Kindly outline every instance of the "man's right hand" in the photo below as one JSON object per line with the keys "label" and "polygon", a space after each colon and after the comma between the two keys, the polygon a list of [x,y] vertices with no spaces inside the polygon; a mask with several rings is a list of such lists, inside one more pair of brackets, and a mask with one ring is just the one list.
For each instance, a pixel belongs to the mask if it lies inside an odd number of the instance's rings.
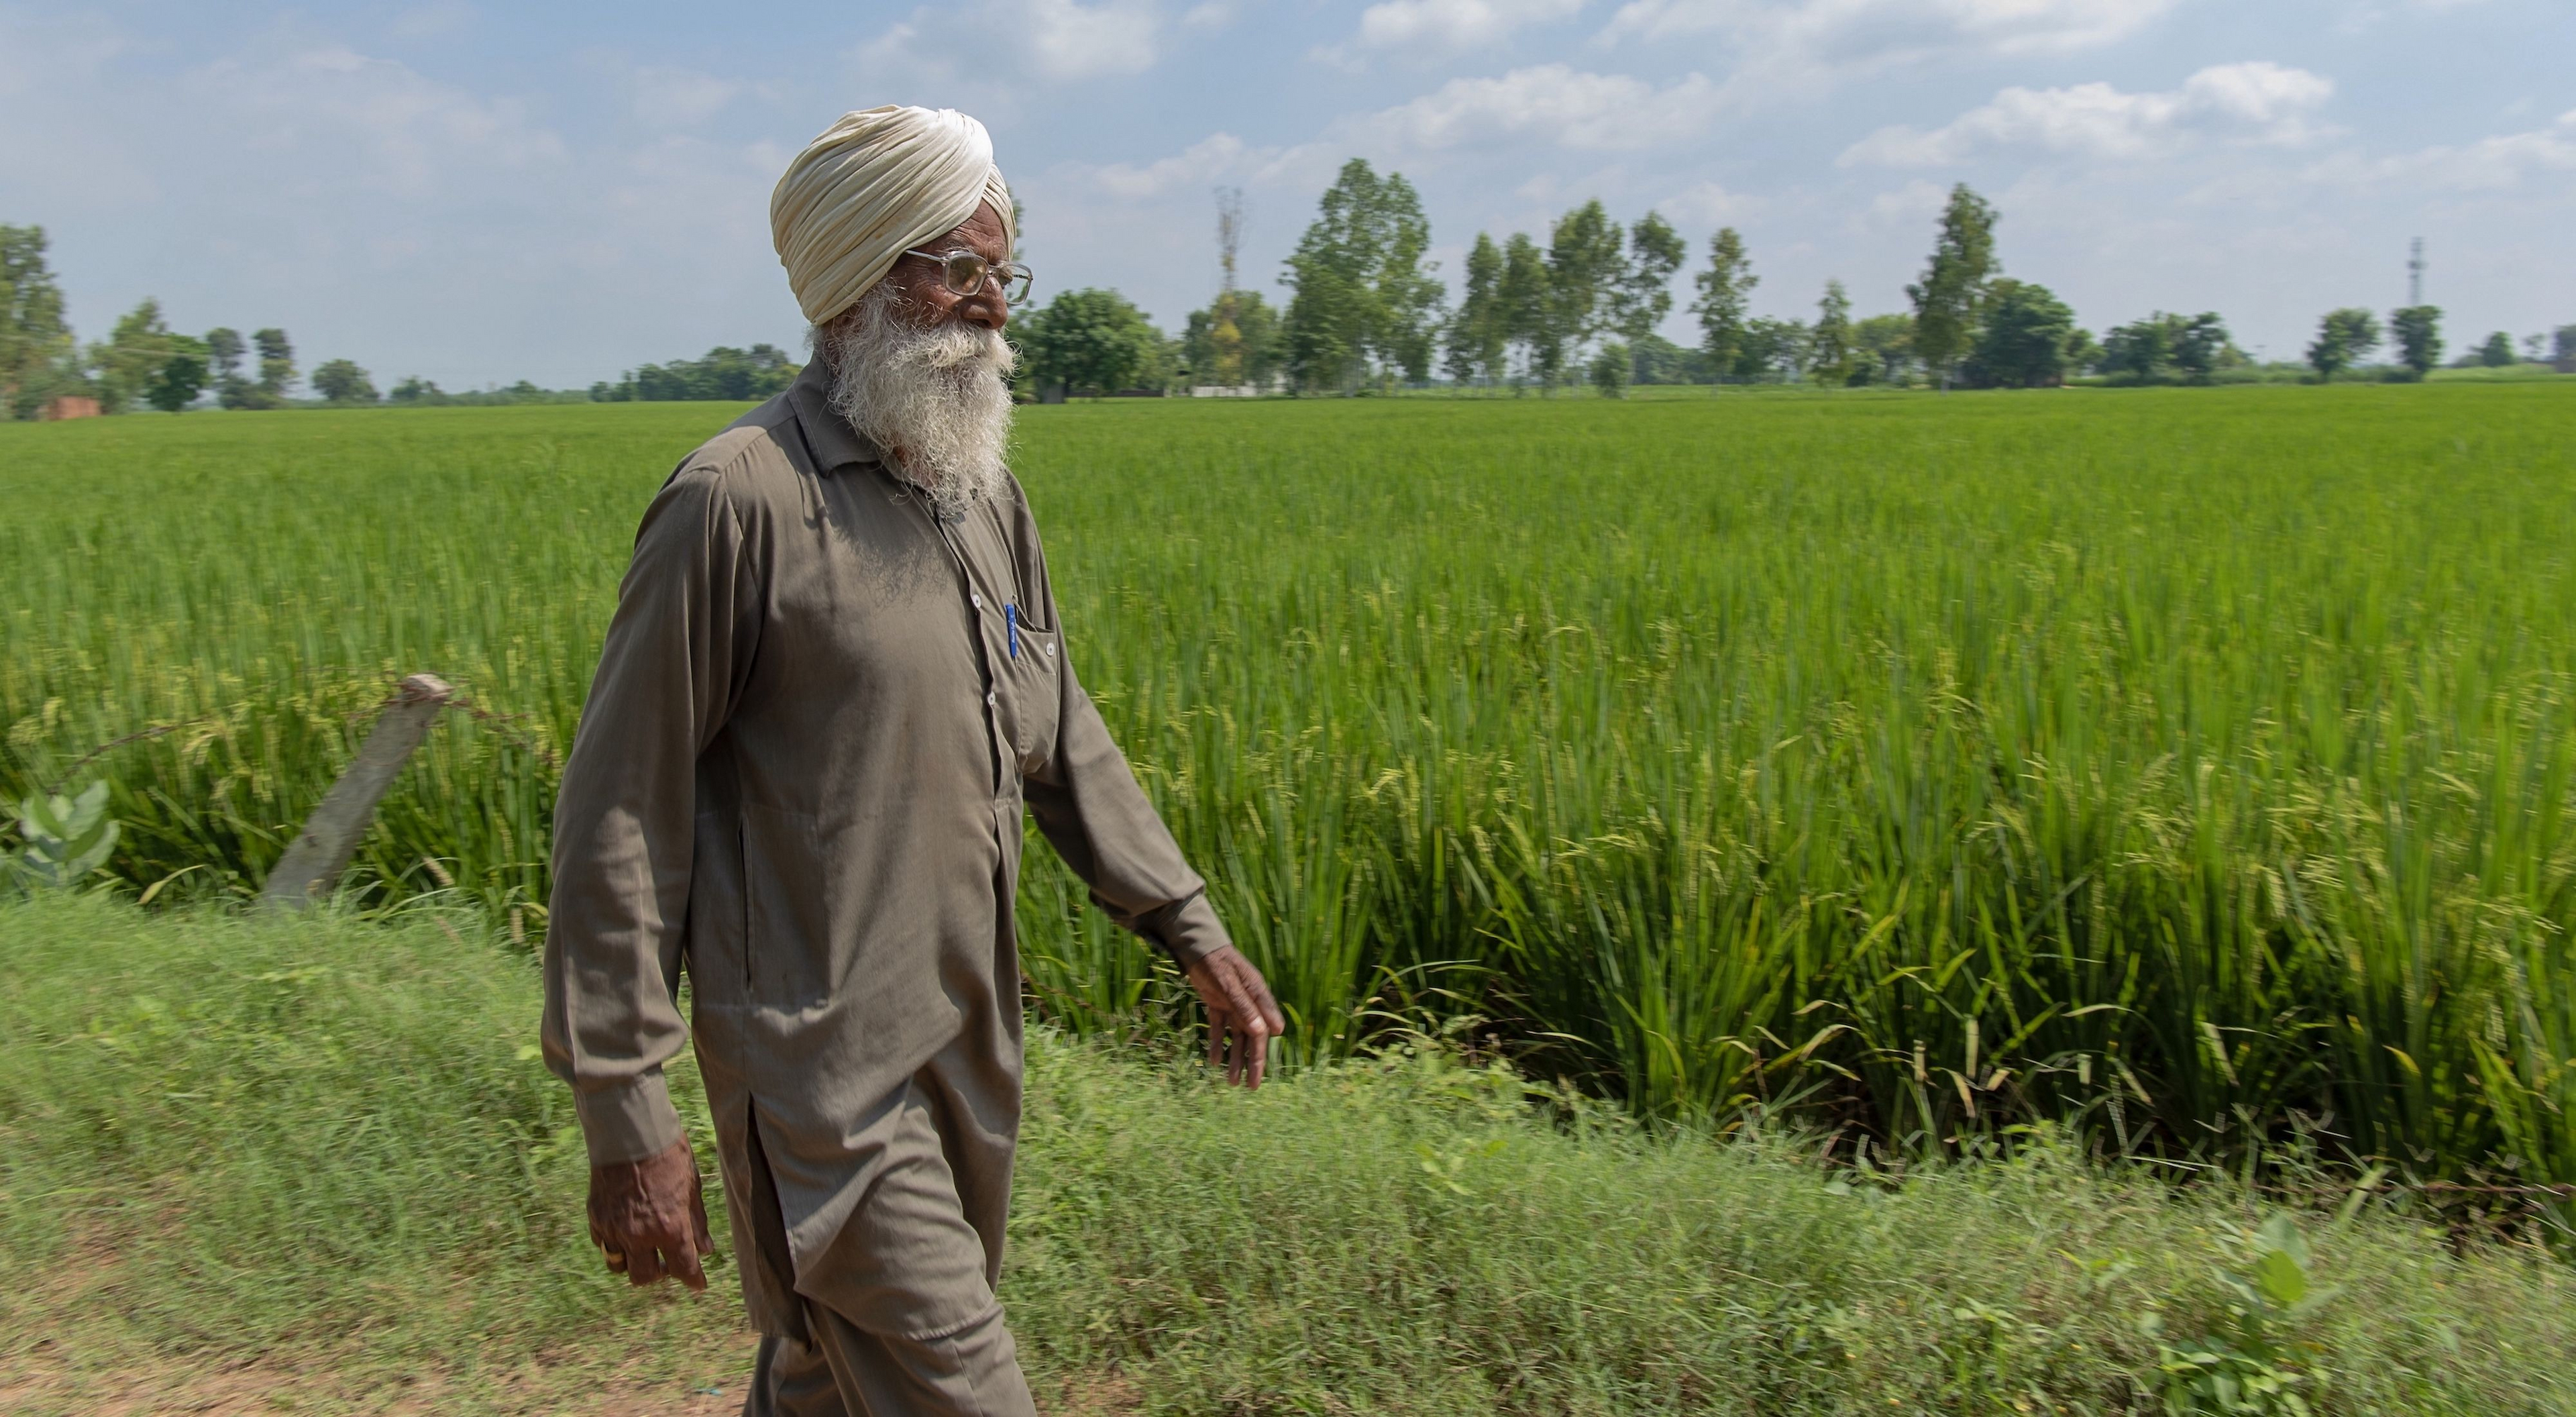
{"label": "man's right hand", "polygon": [[588,1210],[591,1239],[601,1248],[609,1270],[626,1274],[633,1285],[648,1286],[671,1274],[693,1291],[707,1288],[699,1258],[714,1254],[694,1154],[685,1139],[642,1161],[593,1166],[591,1173]]}

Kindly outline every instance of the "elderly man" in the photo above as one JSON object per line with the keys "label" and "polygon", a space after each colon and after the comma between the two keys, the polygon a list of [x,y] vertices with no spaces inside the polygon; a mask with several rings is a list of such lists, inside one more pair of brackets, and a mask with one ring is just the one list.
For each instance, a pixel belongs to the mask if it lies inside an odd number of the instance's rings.
{"label": "elderly man", "polygon": [[1027,501],[1004,465],[1012,352],[999,334],[1028,277],[1013,255],[1013,205],[980,124],[954,111],[886,107],[845,115],[793,161],[771,201],[775,243],[813,333],[814,358],[796,384],[686,457],[646,512],[565,774],[557,816],[543,1036],[548,1064],[574,1088],[592,1165],[590,1225],[608,1265],[641,1286],[669,1274],[703,1288],[699,1257],[712,1252],[692,1154],[662,1070],[688,1037],[674,998],[684,968],[748,1309],[764,1336],[746,1413],[1028,1413],[1034,1410],[996,1299],[1020,1098],[1021,1016],[1013,912],[1024,808],[1116,920],[1173,953],[1207,1007],[1212,1060],[1257,1086],[1267,1039],[1285,1026],[1260,974],[1235,949],[1081,687]]}

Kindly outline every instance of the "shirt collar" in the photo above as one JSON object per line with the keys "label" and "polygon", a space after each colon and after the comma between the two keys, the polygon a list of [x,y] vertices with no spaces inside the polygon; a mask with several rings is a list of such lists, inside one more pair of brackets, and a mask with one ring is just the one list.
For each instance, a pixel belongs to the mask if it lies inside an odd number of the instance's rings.
{"label": "shirt collar", "polygon": [[807,363],[787,394],[820,472],[829,473],[850,466],[886,463],[883,450],[831,407],[832,378],[819,351]]}

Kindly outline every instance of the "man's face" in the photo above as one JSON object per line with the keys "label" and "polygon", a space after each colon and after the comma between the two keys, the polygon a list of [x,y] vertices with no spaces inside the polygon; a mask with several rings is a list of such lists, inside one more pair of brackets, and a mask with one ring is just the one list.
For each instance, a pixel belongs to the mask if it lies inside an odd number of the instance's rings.
{"label": "man's face", "polygon": [[[910,322],[925,330],[958,321],[999,332],[1008,321],[1008,303],[997,279],[989,278],[978,291],[963,296],[947,288],[940,263],[914,255],[900,256],[886,278],[902,297],[902,308]],[[961,248],[972,251],[997,267],[1010,259],[1000,218],[989,202],[979,206],[973,216],[947,234],[925,240],[913,248],[937,256]]]}

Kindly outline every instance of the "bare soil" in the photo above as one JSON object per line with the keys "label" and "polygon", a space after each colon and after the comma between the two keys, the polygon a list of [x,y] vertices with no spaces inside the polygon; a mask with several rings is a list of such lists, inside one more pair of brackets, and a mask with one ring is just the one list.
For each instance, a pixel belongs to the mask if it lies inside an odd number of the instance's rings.
{"label": "bare soil", "polygon": [[[139,1365],[85,1366],[48,1345],[0,1360],[0,1412],[20,1417],[157,1417],[165,1414],[369,1413],[392,1417],[432,1417],[464,1408],[509,1417],[726,1417],[740,1412],[757,1338],[745,1334],[730,1352],[711,1354],[709,1366],[724,1366],[729,1377],[702,1387],[647,1380],[613,1369],[591,1374],[567,1367],[539,1367],[463,1392],[438,1374],[390,1381],[362,1379],[325,1367],[298,1367],[259,1360],[213,1364],[166,1358]],[[1135,1386],[1116,1375],[1096,1374],[1040,1386],[1041,1409],[1067,1417],[1122,1417],[1144,1410]]]}

